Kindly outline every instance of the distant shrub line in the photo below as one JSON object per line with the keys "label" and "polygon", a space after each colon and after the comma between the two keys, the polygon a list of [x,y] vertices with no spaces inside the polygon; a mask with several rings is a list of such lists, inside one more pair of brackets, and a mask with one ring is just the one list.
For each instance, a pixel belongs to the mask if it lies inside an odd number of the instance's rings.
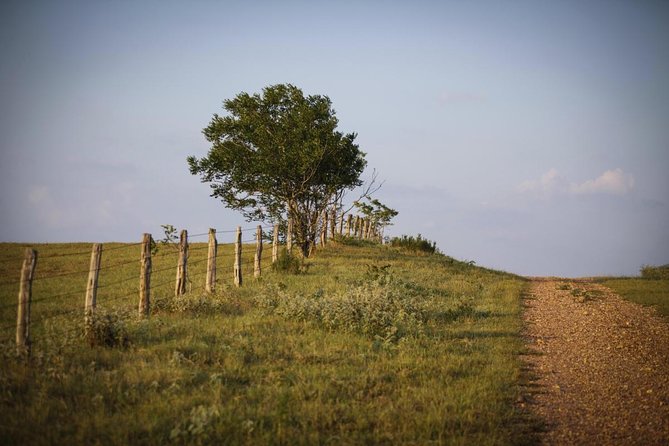
{"label": "distant shrub line", "polygon": [[669,263],[664,265],[658,266],[644,265],[641,269],[641,274],[642,278],[647,279],[665,280],[669,279]]}
{"label": "distant shrub line", "polygon": [[391,246],[414,252],[420,252],[429,254],[433,254],[438,252],[435,242],[423,238],[419,233],[416,237],[412,236],[403,235],[400,237],[391,238],[389,242]]}

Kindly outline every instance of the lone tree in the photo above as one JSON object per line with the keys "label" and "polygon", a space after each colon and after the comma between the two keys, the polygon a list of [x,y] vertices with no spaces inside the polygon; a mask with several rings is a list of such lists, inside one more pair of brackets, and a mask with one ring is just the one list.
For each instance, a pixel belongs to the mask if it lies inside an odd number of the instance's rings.
{"label": "lone tree", "polygon": [[353,133],[344,134],[336,130],[338,122],[328,96],[313,95],[305,97],[301,89],[289,84],[279,84],[264,88],[262,95],[243,93],[222,102],[227,115],[222,117],[216,114],[202,132],[212,145],[207,156],[199,159],[193,156],[187,158],[191,174],[200,176],[202,182],[209,183],[212,190],[211,196],[221,199],[226,207],[240,211],[250,221],[285,222],[286,218],[292,219],[295,238],[304,256],[308,258],[317,237],[319,215],[345,191],[361,185],[360,177],[366,165],[365,155],[354,142],[357,135]]}

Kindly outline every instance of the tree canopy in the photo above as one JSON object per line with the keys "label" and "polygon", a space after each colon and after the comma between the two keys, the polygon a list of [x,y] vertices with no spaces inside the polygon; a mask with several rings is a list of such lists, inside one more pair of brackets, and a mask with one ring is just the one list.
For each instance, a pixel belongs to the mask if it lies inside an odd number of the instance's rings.
{"label": "tree canopy", "polygon": [[362,185],[360,177],[366,165],[365,155],[354,142],[357,135],[352,133],[345,134],[337,130],[338,120],[329,97],[318,95],[305,96],[299,88],[289,84],[279,84],[264,88],[262,94],[239,93],[236,97],[223,101],[226,116],[215,115],[202,132],[211,145],[208,155],[199,159],[193,156],[187,158],[191,174],[200,176],[201,181],[210,184],[212,196],[220,199],[228,207],[242,212],[249,221],[280,222],[292,218],[296,239],[307,257],[316,238],[319,215],[346,190]]}

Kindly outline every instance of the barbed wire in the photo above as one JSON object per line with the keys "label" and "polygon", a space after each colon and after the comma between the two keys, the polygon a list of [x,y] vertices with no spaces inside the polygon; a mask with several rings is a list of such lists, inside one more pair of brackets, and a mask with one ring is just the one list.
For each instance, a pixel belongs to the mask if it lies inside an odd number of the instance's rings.
{"label": "barbed wire", "polygon": [[[63,298],[78,295],[85,295],[87,289],[78,290],[39,297],[31,300],[31,304],[46,302],[54,303]],[[34,278],[33,281],[42,281],[55,278],[68,277],[90,273],[90,267],[82,270],[61,272],[56,274],[49,274]],[[225,252],[221,250],[213,257],[208,256],[196,260],[188,259],[187,266],[198,265],[215,259],[228,258],[237,256],[237,252]],[[50,254],[37,257],[40,261],[45,260],[90,255],[92,250],[80,250],[80,251],[57,254]],[[114,286],[140,279],[138,274],[107,283],[103,282],[97,286],[97,290],[103,290],[102,294]],[[56,317],[82,312],[81,308],[60,311],[44,316],[32,319],[31,323],[37,324]],[[119,269],[125,266],[138,263],[141,259],[134,259],[101,266],[98,271],[110,271]],[[142,245],[144,242],[138,242],[109,247],[103,243],[103,253],[113,252]],[[189,269],[187,279],[192,290],[194,279],[207,275],[207,270],[194,272]],[[152,259],[167,257],[176,257],[178,250],[174,249],[173,251],[157,252],[152,255]],[[251,265],[255,265],[255,258],[249,258],[248,250],[240,265],[243,269],[250,268]],[[139,289],[120,295],[107,298],[103,302],[111,302],[137,294]],[[25,259],[18,257],[0,259],[0,264],[14,263],[18,266]],[[267,255],[261,259],[261,268],[270,267],[274,262],[271,256]],[[195,252],[203,251],[210,248],[207,243],[202,246],[190,246],[188,251]],[[174,270],[175,264],[168,267],[152,270],[151,275]],[[157,284],[152,284],[150,288],[155,289],[174,283],[174,278]],[[236,233],[238,229],[216,229],[216,234],[229,234]],[[241,240],[241,245],[257,243],[257,237]],[[20,285],[21,280],[7,282],[1,282],[0,286]],[[257,232],[257,226],[241,228],[241,232]],[[191,239],[209,235],[209,232],[188,235]],[[274,242],[265,237],[261,239],[268,246],[274,247]],[[0,305],[0,309],[4,309],[18,306],[18,303]],[[2,330],[15,328],[15,323],[0,328]],[[261,226],[261,230],[273,229],[274,225]],[[231,245],[237,243],[234,241],[223,243],[216,242],[221,245]],[[234,271],[234,265],[222,269]]]}

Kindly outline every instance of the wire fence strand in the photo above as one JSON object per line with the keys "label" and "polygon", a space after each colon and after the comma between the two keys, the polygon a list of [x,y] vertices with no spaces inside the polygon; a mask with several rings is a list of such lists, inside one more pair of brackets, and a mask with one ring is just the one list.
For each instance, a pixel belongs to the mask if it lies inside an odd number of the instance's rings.
{"label": "wire fence strand", "polygon": [[[99,267],[99,273],[103,273],[97,290],[102,292],[98,295],[98,305],[102,307],[139,294],[140,271],[139,266],[141,259],[121,260]],[[210,249],[206,241],[193,243],[189,248],[187,280],[190,292],[205,288],[204,278],[207,274],[207,270],[193,267],[216,260],[219,271],[234,272],[233,258],[237,256],[236,249],[228,249],[228,246],[235,244],[235,240],[223,242],[217,240],[218,247],[225,245],[226,249],[219,249],[214,257],[207,256],[191,258],[192,253],[198,253]],[[84,297],[87,291],[84,285],[75,290],[38,296],[31,300],[31,305],[46,303],[61,303],[63,299],[75,296],[81,296],[81,302],[77,302],[77,306],[54,310],[45,306],[46,314],[40,314],[40,304],[32,309],[38,316],[31,318],[31,325],[38,325],[54,318],[84,313]],[[74,271],[50,271],[40,275],[39,270],[32,282],[45,283],[50,279],[63,278],[73,279],[79,275],[83,276],[91,272],[87,261],[91,254],[91,249],[81,250],[71,252],[55,253],[39,256],[39,265],[45,261],[81,257],[82,267]],[[256,234],[258,226],[240,228],[243,234],[253,233],[252,237],[244,238],[241,242],[244,252],[240,267],[244,270],[252,271],[255,262],[253,246],[257,243]],[[158,248],[169,246],[174,249],[160,249],[152,254],[152,260],[160,259],[173,260],[175,264],[151,270],[151,275],[155,278],[157,274],[175,270],[179,251],[177,244],[159,243]],[[141,246],[144,242],[123,243],[111,242],[103,245],[103,255]],[[137,265],[138,269],[137,274],[105,282],[106,273],[127,270],[130,265]],[[130,291],[117,295],[113,288],[133,281],[137,282]],[[274,229],[274,225],[261,226],[263,244],[269,246],[275,245],[266,237],[270,234],[265,231]],[[0,265],[14,263],[18,268],[23,262],[23,257],[0,258]],[[158,290],[175,283],[175,278],[151,284],[151,290]],[[270,268],[273,263],[272,255],[264,255],[261,260],[261,269]],[[216,229],[216,234],[236,234],[239,229]],[[189,234],[189,240],[210,235],[209,231],[200,233]],[[13,286],[20,285],[20,280],[0,282],[0,286]],[[19,302],[0,304],[0,310],[17,307]],[[11,324],[0,326],[0,331],[13,330],[16,326],[13,320]],[[222,277],[215,282],[222,283]],[[117,292],[122,292],[123,288],[119,288]]]}

